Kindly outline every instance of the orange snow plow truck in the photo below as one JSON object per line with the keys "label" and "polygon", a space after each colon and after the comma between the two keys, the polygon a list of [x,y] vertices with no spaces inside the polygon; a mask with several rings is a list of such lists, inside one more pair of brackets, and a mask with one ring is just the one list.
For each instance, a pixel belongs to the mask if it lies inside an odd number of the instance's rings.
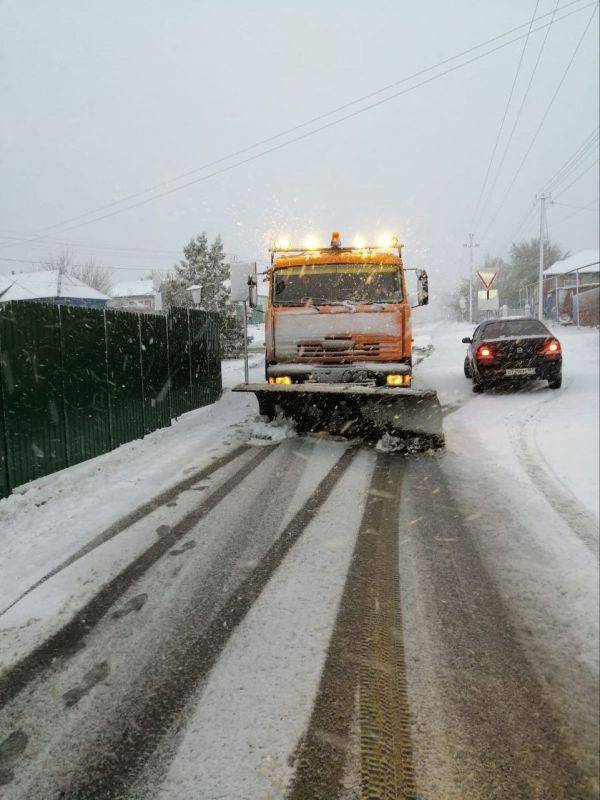
{"label": "orange snow plow truck", "polygon": [[[260,413],[270,419],[282,414],[293,419],[299,430],[326,430],[330,433],[376,439],[388,433],[415,446],[441,447],[443,443],[441,406],[434,390],[412,388],[412,346],[411,313],[401,247],[395,237],[377,246],[343,247],[339,233],[333,233],[330,247],[301,249],[280,245],[271,250],[271,267],[268,272],[269,290],[265,314],[266,382],[237,385],[234,390],[256,393]],[[416,270],[419,306],[428,304],[428,280],[424,270]]]}

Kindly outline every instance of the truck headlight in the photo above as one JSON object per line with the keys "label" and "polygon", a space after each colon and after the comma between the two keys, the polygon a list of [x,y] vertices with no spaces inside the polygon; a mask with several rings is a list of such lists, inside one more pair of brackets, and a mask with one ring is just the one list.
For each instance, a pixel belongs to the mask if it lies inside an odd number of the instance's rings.
{"label": "truck headlight", "polygon": [[277,376],[275,377],[269,377],[268,380],[269,384],[283,384],[288,385],[292,383],[292,380],[290,376]]}

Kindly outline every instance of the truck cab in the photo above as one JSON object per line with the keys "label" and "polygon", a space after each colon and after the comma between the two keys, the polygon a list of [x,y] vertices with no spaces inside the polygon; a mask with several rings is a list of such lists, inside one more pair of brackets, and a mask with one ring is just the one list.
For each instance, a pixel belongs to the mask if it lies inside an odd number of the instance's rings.
{"label": "truck cab", "polygon": [[[299,250],[275,248],[271,253],[272,263],[269,272],[269,296],[265,315],[266,379],[269,384],[324,383],[351,383],[375,386],[410,387],[412,379],[412,345],[411,312],[401,246],[393,236],[387,246],[343,247],[338,233],[333,233],[330,248]],[[418,270],[419,305],[428,303],[426,273]]]}

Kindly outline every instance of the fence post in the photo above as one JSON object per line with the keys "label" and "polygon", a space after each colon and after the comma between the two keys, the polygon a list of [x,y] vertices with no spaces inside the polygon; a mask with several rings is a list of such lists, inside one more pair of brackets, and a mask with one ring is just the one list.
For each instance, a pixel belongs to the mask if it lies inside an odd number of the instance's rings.
{"label": "fence post", "polygon": [[10,477],[8,457],[8,435],[4,397],[4,381],[2,371],[6,369],[2,349],[2,325],[0,316],[0,412],[1,418],[0,423],[0,427],[2,431],[2,447],[4,455],[4,465],[3,474],[0,474],[0,497],[4,494],[9,495],[13,488],[11,484]]}
{"label": "fence post", "polygon": [[103,315],[105,346],[105,365],[106,387],[107,407],[108,413],[109,435],[110,448],[115,450],[114,427],[112,409],[112,397],[109,364],[108,335],[107,317],[106,308],[103,308]]}
{"label": "fence post", "polygon": [[189,376],[189,387],[190,409],[191,411],[192,407],[192,357],[191,350],[192,346],[191,335],[191,323],[190,310],[188,306],[187,311],[187,319],[188,341],[188,354]]}
{"label": "fence post", "polygon": [[169,414],[169,418],[171,425],[173,417],[172,412],[171,383],[171,370],[170,347],[169,327],[170,319],[170,311],[164,312],[166,336],[166,347],[167,369],[167,390]]}
{"label": "fence post", "polygon": [[65,458],[67,467],[71,465],[70,440],[68,429],[68,425],[66,409],[66,399],[64,373],[64,341],[62,325],[62,314],[61,305],[57,303],[58,315],[59,341],[60,361],[61,386],[62,408],[63,423],[64,433],[63,438],[65,450]]}
{"label": "fence post", "polygon": [[143,431],[142,436],[146,436],[146,418],[145,403],[144,382],[143,359],[143,355],[144,351],[142,339],[141,317],[142,315],[138,313],[138,337],[139,347],[140,369],[141,392],[142,406],[142,425]]}

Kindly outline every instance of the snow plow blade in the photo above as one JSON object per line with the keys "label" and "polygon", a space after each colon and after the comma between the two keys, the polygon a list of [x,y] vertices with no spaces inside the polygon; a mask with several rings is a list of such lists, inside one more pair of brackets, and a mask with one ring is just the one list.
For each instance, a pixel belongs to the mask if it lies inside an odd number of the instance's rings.
{"label": "snow plow blade", "polygon": [[236,385],[232,391],[254,393],[258,400],[260,414],[271,420],[280,414],[293,419],[300,432],[322,430],[350,438],[359,436],[369,440],[378,440],[386,434],[396,438],[407,440],[411,445],[409,449],[441,448],[444,444],[441,407],[436,391],[334,383],[277,385],[262,383]]}

